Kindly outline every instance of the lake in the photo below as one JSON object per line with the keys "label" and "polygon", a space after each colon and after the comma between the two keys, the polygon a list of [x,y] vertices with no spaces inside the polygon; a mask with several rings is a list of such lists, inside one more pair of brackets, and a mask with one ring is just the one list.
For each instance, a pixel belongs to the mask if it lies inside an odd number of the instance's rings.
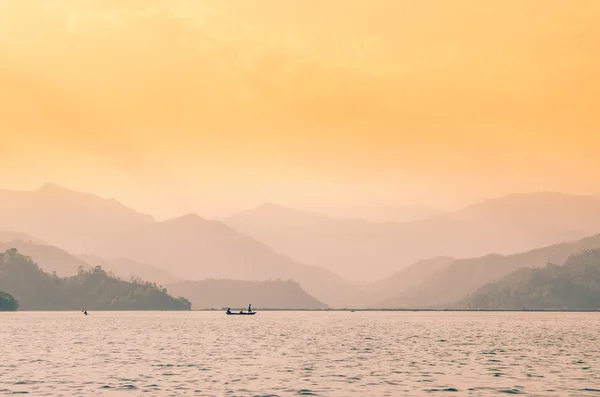
{"label": "lake", "polygon": [[498,395],[502,394],[600,396],[600,313],[404,312],[260,312],[254,316],[227,316],[221,312],[92,312],[87,317],[79,312],[28,312],[0,313],[0,394],[25,393],[54,396],[165,396],[188,395],[217,396],[285,396],[300,395],[347,396]]}

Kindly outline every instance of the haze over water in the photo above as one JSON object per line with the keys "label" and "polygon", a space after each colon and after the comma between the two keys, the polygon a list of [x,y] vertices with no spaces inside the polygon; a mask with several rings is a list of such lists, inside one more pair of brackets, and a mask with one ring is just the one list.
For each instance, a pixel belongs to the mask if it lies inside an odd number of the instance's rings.
{"label": "haze over water", "polygon": [[177,395],[232,396],[266,396],[311,395],[334,396],[413,396],[429,394],[451,394],[481,396],[505,393],[543,396],[558,395],[589,396],[600,395],[599,346],[600,318],[597,313],[572,313],[330,312],[261,312],[252,317],[229,317],[220,312],[93,312],[88,316],[71,312],[0,313],[0,394],[27,393],[34,395],[161,396]]}

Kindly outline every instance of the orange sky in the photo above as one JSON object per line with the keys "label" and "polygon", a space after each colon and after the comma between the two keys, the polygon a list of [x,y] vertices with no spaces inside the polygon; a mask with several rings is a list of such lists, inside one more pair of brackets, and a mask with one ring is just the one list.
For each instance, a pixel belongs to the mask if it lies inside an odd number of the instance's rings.
{"label": "orange sky", "polygon": [[267,201],[308,208],[422,203],[439,207],[450,207],[505,193],[544,190],[600,194],[600,119],[598,110],[600,94],[600,2],[595,0],[417,1],[275,0],[237,1],[9,0],[0,3],[0,170],[0,187],[30,189],[46,181],[115,198],[160,217],[193,211],[210,217]]}

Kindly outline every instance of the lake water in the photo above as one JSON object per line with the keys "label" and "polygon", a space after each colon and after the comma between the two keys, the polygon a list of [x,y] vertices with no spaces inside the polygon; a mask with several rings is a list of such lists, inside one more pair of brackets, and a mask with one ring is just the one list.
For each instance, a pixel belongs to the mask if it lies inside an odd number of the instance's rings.
{"label": "lake water", "polygon": [[27,393],[37,396],[138,396],[204,395],[209,396],[280,396],[305,395],[342,396],[500,395],[506,393],[545,396],[600,396],[600,313],[533,313],[335,312],[260,312],[254,316],[228,316],[220,312],[92,312],[87,317],[78,312],[19,312],[0,314],[0,394]]}

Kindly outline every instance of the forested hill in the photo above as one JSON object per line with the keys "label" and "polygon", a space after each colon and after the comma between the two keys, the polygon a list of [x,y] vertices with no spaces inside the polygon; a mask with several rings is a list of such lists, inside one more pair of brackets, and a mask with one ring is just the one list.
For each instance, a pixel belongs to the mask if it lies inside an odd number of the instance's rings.
{"label": "forested hill", "polygon": [[168,285],[169,290],[179,295],[183,295],[189,298],[193,305],[193,309],[220,308],[226,307],[237,308],[246,308],[250,302],[255,309],[273,308],[284,309],[326,309],[328,306],[307,293],[302,288],[297,282],[291,280],[285,281],[280,280],[264,281],[216,280],[204,280],[200,281],[183,281]]}
{"label": "forested hill", "polygon": [[470,297],[459,304],[462,307],[474,309],[488,309],[573,310],[600,310],[600,250],[588,250],[570,257],[563,266],[549,264],[542,268],[526,268],[518,270],[510,274],[496,282],[485,285]]}
{"label": "forested hill", "polygon": [[3,291],[0,291],[0,311],[13,311],[17,310],[19,306],[18,302],[14,299],[14,297],[7,293]]}
{"label": "forested hill", "polygon": [[167,294],[167,290],[159,288],[156,284],[140,282],[127,282],[109,275],[100,267],[80,271],[77,275],[63,278],[43,272],[30,258],[22,255],[15,249],[10,249],[4,253],[0,253],[0,290],[12,295],[19,302],[21,310],[185,310],[191,309],[191,304],[186,298],[175,298]]}

